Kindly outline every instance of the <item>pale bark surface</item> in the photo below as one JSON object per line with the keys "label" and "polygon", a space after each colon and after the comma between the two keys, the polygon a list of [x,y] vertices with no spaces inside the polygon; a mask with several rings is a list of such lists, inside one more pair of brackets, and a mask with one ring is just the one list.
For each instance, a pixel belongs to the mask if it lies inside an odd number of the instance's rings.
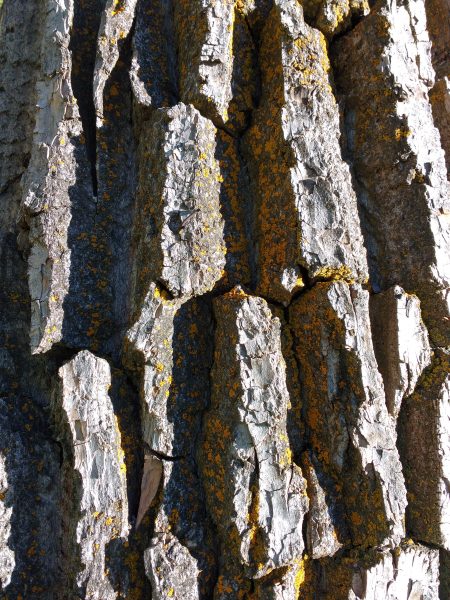
{"label": "pale bark surface", "polygon": [[11,0],[0,2],[0,599],[139,600],[448,600],[450,596],[450,205],[448,171],[450,163],[450,0]]}

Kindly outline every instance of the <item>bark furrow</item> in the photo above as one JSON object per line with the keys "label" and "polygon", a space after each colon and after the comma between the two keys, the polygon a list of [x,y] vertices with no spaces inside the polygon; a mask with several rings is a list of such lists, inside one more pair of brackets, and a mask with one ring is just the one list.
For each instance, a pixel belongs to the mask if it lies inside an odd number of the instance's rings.
{"label": "bark furrow", "polygon": [[2,0],[0,8],[0,598],[56,600],[448,600],[450,593],[450,188],[450,4],[446,0]]}

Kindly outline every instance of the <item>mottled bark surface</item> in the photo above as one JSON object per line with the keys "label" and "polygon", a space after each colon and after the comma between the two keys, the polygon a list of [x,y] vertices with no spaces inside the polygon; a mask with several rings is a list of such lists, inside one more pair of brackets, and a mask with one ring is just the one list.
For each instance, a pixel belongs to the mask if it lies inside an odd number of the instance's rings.
{"label": "mottled bark surface", "polygon": [[0,0],[0,598],[7,600],[149,600],[448,600],[450,596],[450,206],[448,172],[450,161],[450,8],[448,0],[23,0]]}

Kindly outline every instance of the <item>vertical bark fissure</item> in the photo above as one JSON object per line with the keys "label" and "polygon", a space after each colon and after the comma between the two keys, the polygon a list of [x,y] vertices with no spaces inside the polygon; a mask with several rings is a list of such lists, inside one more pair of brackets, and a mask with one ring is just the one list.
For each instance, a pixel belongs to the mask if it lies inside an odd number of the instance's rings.
{"label": "vertical bark fissure", "polygon": [[0,0],[0,249],[2,281],[0,299],[0,595],[8,598],[85,598],[91,600],[297,600],[419,596],[425,600],[446,599],[450,545],[448,304],[450,232],[444,175],[448,139],[446,57],[445,0],[128,0]]}

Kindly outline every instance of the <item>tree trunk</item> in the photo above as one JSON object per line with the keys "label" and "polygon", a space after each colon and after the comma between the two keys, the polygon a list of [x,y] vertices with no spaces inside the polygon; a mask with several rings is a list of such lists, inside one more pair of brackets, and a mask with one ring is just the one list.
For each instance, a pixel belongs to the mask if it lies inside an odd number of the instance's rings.
{"label": "tree trunk", "polygon": [[448,0],[31,0],[4,0],[0,5],[0,337],[0,597],[5,599],[344,600],[429,600],[450,598],[450,203],[447,173],[450,154],[450,6]]}

